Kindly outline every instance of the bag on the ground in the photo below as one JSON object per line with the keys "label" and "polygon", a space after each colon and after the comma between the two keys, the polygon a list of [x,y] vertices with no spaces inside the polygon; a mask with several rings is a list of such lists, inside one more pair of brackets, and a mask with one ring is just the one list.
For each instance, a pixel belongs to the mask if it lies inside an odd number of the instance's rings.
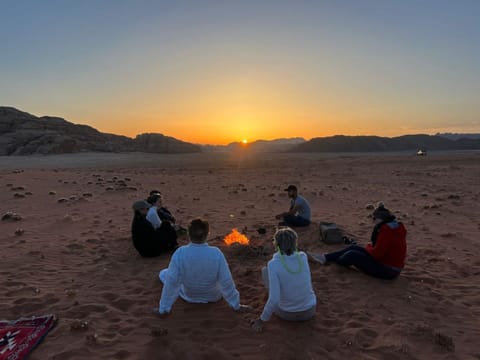
{"label": "bag on the ground", "polygon": [[324,222],[320,222],[320,233],[321,239],[324,243],[329,244],[339,244],[344,243],[341,230],[338,227],[335,223]]}

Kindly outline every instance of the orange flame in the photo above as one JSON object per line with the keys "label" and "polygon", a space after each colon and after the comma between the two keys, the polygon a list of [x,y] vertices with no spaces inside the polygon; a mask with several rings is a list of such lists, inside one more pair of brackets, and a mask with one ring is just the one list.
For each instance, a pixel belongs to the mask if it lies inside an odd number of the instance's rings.
{"label": "orange flame", "polygon": [[225,236],[224,240],[225,244],[229,246],[234,243],[238,243],[242,245],[248,245],[249,243],[249,239],[244,235],[238,232],[238,230],[234,228],[231,233],[226,236]]}

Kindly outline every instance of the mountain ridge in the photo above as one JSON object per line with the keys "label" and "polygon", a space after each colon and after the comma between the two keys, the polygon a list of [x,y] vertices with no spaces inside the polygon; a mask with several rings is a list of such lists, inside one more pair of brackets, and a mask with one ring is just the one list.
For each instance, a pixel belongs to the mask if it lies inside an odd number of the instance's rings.
{"label": "mountain ridge", "polygon": [[0,107],[0,155],[19,155],[71,153],[91,151],[98,152],[130,152],[137,151],[157,153],[193,153],[202,151],[200,146],[182,141],[162,134],[146,133],[138,135],[134,138],[101,132],[88,125],[74,124],[62,118],[50,116],[37,117],[26,112],[10,107]]}
{"label": "mountain ridge", "polygon": [[427,150],[475,150],[480,149],[480,139],[461,138],[457,140],[452,140],[441,136],[422,134],[414,134],[412,135],[404,135],[396,137],[364,136],[356,136],[336,135],[328,137],[318,137],[293,147],[288,151],[292,152],[386,152]]}
{"label": "mountain ridge", "polygon": [[249,143],[235,142],[225,145],[204,145],[194,144],[158,133],[142,133],[133,138],[125,136],[101,132],[89,125],[75,124],[59,117],[49,116],[43,116],[39,117],[12,107],[0,107],[0,155],[54,154],[84,152],[140,152],[170,154],[224,151],[281,152],[384,152],[430,150],[480,150],[480,134],[440,134],[432,135],[422,134],[404,135],[390,138],[378,136],[357,136],[337,135],[325,137],[316,137],[307,141],[303,137],[284,138],[269,140],[257,140]]}

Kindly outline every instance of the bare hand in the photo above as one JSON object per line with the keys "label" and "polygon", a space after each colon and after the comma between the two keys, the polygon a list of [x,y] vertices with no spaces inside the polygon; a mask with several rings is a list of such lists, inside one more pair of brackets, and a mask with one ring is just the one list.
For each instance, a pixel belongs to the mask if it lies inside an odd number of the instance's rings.
{"label": "bare hand", "polygon": [[256,332],[258,333],[262,332],[264,326],[264,322],[261,319],[257,319],[252,325],[252,329]]}

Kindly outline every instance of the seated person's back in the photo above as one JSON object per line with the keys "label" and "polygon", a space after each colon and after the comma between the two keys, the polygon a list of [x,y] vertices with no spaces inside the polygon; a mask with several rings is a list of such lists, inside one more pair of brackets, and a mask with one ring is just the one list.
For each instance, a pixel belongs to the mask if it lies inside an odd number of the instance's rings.
{"label": "seated person's back", "polygon": [[190,244],[180,247],[174,255],[176,258],[174,264],[178,265],[178,271],[182,276],[182,289],[187,301],[194,302],[212,302],[220,300],[222,296],[219,284],[220,282],[229,280],[230,274],[224,272],[229,266],[225,267],[226,261],[222,252],[216,247],[210,246],[206,243],[201,244],[191,243]]}
{"label": "seated person's back", "polygon": [[159,309],[159,313],[169,313],[178,296],[191,303],[199,303],[216,302],[223,297],[235,311],[241,308],[239,294],[236,288],[225,257],[220,249],[207,245],[207,239],[209,228],[209,223],[200,219],[194,219],[189,227],[190,244],[181,247],[173,254],[168,268],[161,271],[159,275],[160,279],[164,285],[161,296]]}

